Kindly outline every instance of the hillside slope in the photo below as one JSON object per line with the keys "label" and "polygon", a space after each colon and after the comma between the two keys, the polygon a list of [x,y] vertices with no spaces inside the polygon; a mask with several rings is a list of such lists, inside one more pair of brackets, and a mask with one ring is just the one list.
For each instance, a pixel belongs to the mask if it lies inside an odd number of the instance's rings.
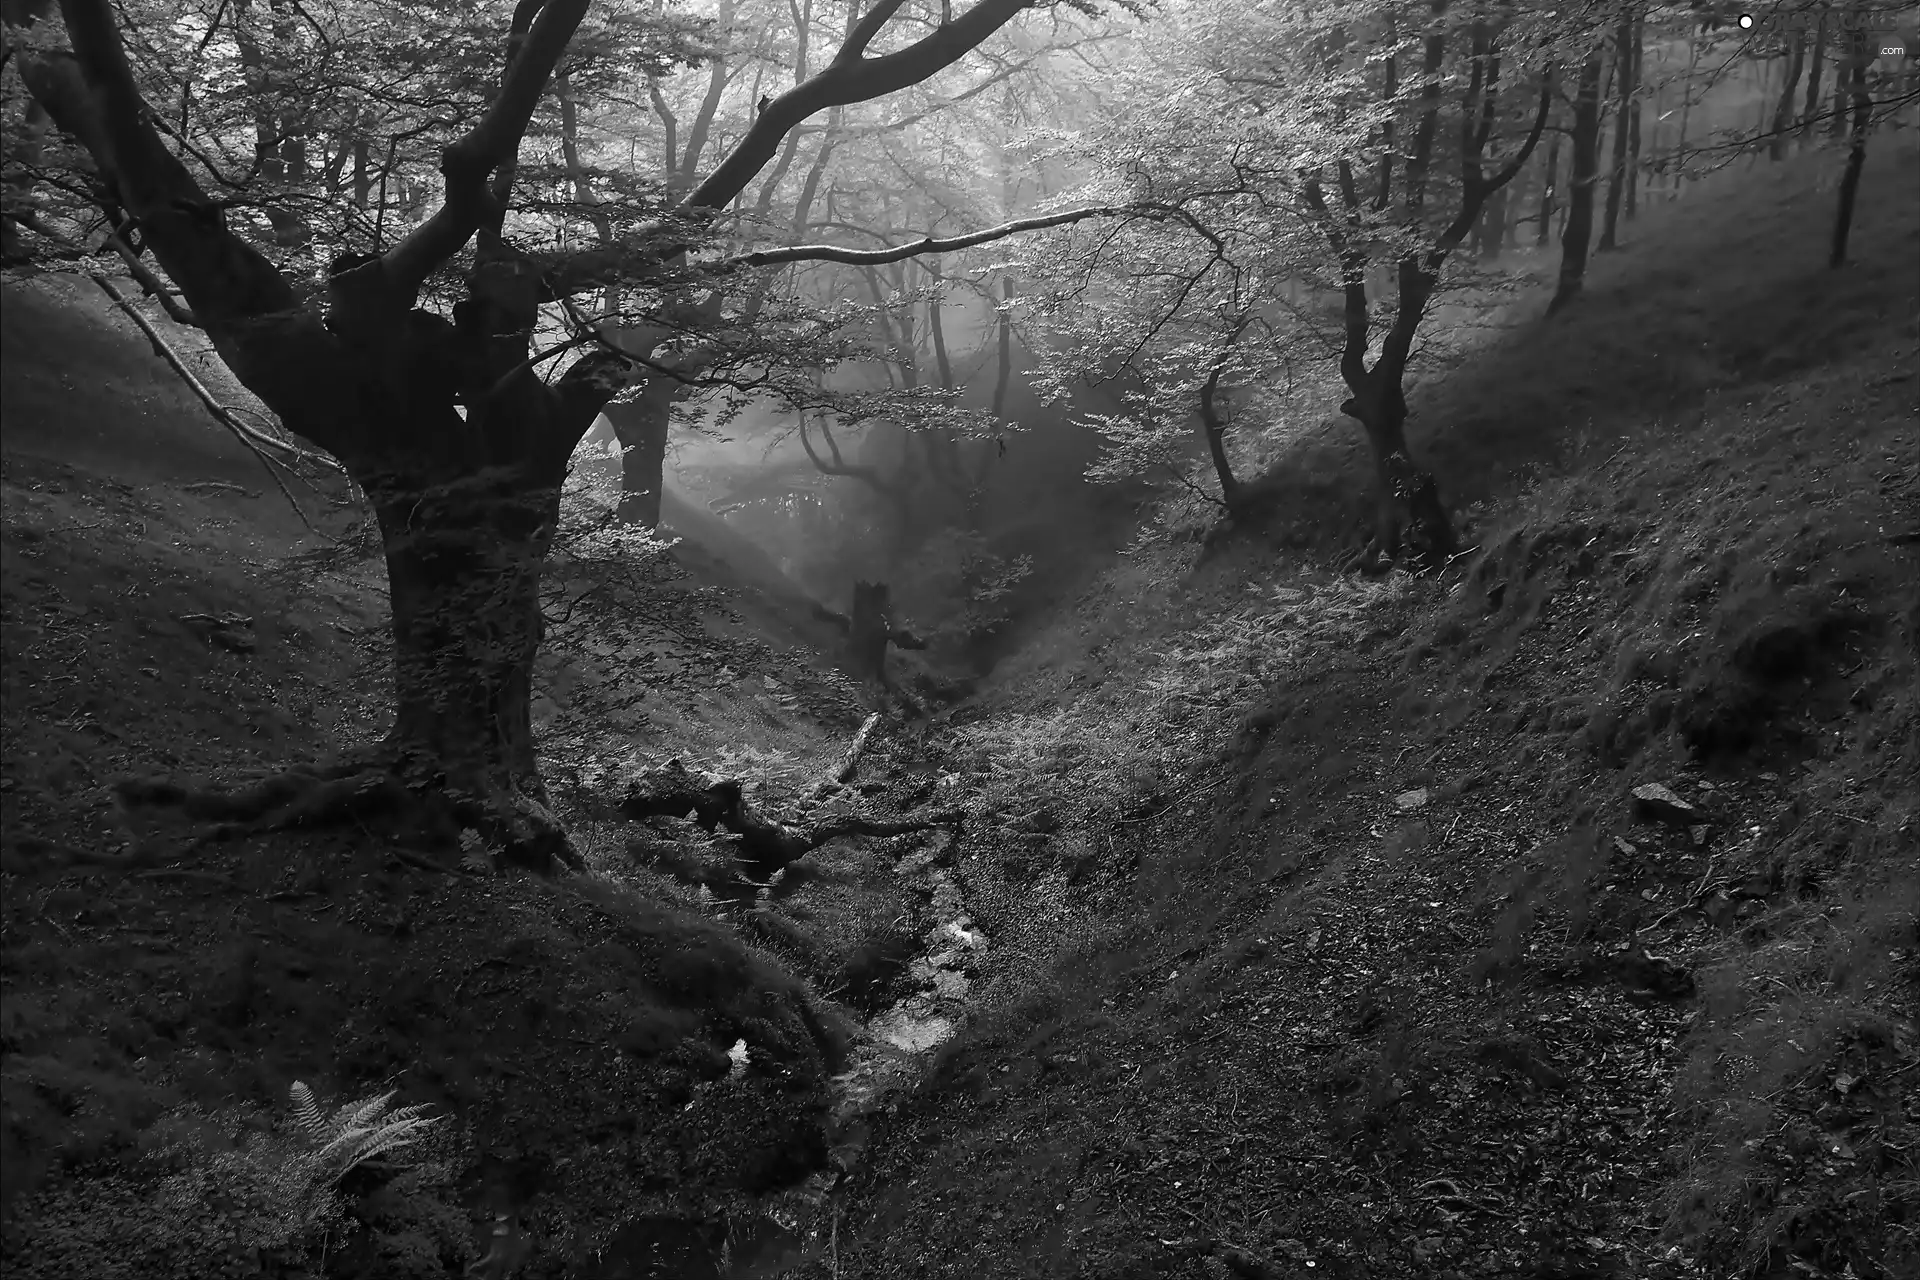
{"label": "hillside slope", "polygon": [[[396,1191],[374,1191],[344,1252],[336,1223],[329,1275],[441,1274],[480,1255],[499,1212],[514,1241],[548,1260],[584,1252],[649,1202],[745,1203],[806,1176],[822,1157],[826,1078],[846,1044],[804,983],[650,862],[656,842],[582,817],[576,827],[602,875],[559,883],[480,877],[405,837],[349,828],[187,843],[189,832],[121,809],[106,788],[125,776],[234,779],[354,749],[386,728],[385,584],[342,494],[289,482],[313,521],[342,544],[311,535],[259,467],[89,285],[43,279],[5,285],[0,547],[5,751],[0,763],[0,931],[6,999],[0,1017],[0,1216],[9,1275],[89,1277],[272,1273],[278,1206],[300,1193],[277,1150],[292,1082],[307,1081],[328,1108],[389,1088],[443,1116],[429,1166]],[[540,714],[558,799],[570,804],[583,755],[601,748],[625,767],[677,753],[712,764],[754,757],[811,781],[839,753],[865,709],[807,640],[817,621],[691,540],[646,570],[629,612],[557,631],[543,666]],[[736,1040],[752,1044],[753,1069],[714,1088]],[[858,939],[816,946],[828,970]]]}
{"label": "hillside slope", "polygon": [[[1003,675],[996,715],[956,735],[987,784],[1052,816],[976,876],[1013,886],[997,935],[1062,902],[1062,922],[1029,934],[1053,959],[976,1021],[914,1098],[889,1118],[838,1238],[835,1276],[1554,1277],[1908,1276],[1920,1273],[1920,659],[1920,439],[1915,412],[1920,223],[1913,149],[1876,152],[1849,270],[1821,266],[1829,155],[1727,179],[1636,224],[1633,249],[1597,263],[1588,298],[1550,326],[1524,316],[1463,369],[1421,387],[1424,439],[1453,492],[1489,501],[1470,526],[1478,553],[1438,579],[1355,584],[1250,538],[1206,556],[1145,546]],[[1312,486],[1338,478],[1344,442],[1295,453]],[[1268,535],[1283,544],[1321,537],[1280,520]]]}

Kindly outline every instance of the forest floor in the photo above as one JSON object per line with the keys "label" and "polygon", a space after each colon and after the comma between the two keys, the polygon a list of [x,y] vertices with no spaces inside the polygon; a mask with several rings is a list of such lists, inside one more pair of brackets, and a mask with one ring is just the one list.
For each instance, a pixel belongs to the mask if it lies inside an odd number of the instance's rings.
{"label": "forest floor", "polygon": [[1047,834],[1025,837],[1004,916],[981,915],[988,933],[1018,933],[1024,912],[1054,920],[1052,944],[944,1052],[918,1092],[887,1116],[819,1277],[1175,1277],[1907,1277],[1920,1270],[1920,426],[1916,427],[1920,222],[1912,148],[1875,157],[1847,270],[1823,267],[1836,157],[1820,155],[1715,181],[1642,215],[1566,317],[1542,323],[1543,289],[1506,307],[1504,327],[1418,390],[1415,442],[1464,506],[1475,553],[1438,578],[1359,583],[1317,567],[1361,463],[1349,425],[1293,435],[1273,478],[1279,516],[1208,551],[1174,540],[1124,560],[998,673],[999,686],[948,749],[1010,813],[1044,802]]}
{"label": "forest floor", "polygon": [[547,881],[447,863],[364,831],[250,836],[160,865],[102,787],[126,774],[235,775],[356,746],[383,729],[380,570],[354,547],[351,512],[296,488],[335,543],[313,537],[123,320],[78,286],[7,287],[0,588],[5,610],[0,1196],[10,1274],[87,1277],[215,1274],[196,1215],[243,1222],[270,1175],[241,1176],[301,1078],[332,1104],[391,1089],[446,1116],[424,1169],[368,1194],[324,1275],[444,1275],[491,1247],[489,1276],[559,1274],[560,1241],[612,1246],[565,1275],[711,1279],[787,1273],[725,1228],[821,1170],[842,1132],[831,1115],[858,1023],[903,990],[919,937],[955,923],[898,872],[941,855],[985,946],[964,1027],[918,1084],[866,1120],[853,1175],[793,1210],[825,1213],[792,1276],[881,1277],[1901,1277],[1920,1270],[1919,1016],[1920,440],[1915,427],[1915,155],[1874,156],[1848,271],[1821,267],[1830,155],[1727,178],[1643,215],[1570,314],[1547,327],[1524,296],[1472,357],[1419,389],[1418,441],[1464,504],[1477,553],[1437,579],[1351,580],[1322,567],[1352,518],[1337,502],[1359,463],[1344,426],[1292,437],[1270,480],[1277,515],[1219,544],[1145,542],[1042,628],[949,727],[879,741],[843,806],[967,805],[962,838],[918,855],[914,839],[835,845],[753,904],[714,901],[716,842],[683,822],[621,823],[591,808],[604,779],[670,755],[757,783],[752,795],[783,809],[843,751],[866,708],[821,655],[822,633],[749,552],[714,534],[650,561],[618,610],[556,626],[540,712],[549,774],[596,874]]}
{"label": "forest floor", "polygon": [[[6,992],[0,1019],[0,1171],[10,1275],[97,1277],[210,1276],[227,1264],[207,1256],[209,1204],[260,1236],[273,1172],[220,1165],[288,1121],[289,1085],[303,1079],[331,1106],[391,1089],[444,1115],[427,1178],[370,1202],[378,1230],[334,1244],[328,1275],[441,1275],[487,1248],[496,1212],[508,1212],[515,1243],[582,1239],[661,1200],[723,1206],[799,1180],[819,1162],[826,1073],[845,1046],[815,1015],[798,978],[743,943],[693,887],[658,868],[659,836],[636,862],[624,826],[580,814],[574,828],[596,875],[561,884],[479,875],[368,831],[294,832],[207,845],[183,861],[141,857],[165,837],[115,803],[110,783],[159,775],[226,782],[365,745],[385,731],[387,674],[382,569],[337,482],[288,480],[306,519],[91,284],[52,277],[6,285],[0,577],[5,652],[0,889]],[[719,538],[646,559],[617,611],[572,608],[551,630],[536,708],[557,800],[573,815],[584,777],[675,757],[777,786],[812,781],[842,754],[867,708],[824,656],[820,622],[775,590],[750,549]],[[850,936],[818,958],[823,989],[860,944]],[[206,377],[216,373],[190,335],[168,330]],[[752,1042],[751,1070],[733,1073],[727,1046]]]}

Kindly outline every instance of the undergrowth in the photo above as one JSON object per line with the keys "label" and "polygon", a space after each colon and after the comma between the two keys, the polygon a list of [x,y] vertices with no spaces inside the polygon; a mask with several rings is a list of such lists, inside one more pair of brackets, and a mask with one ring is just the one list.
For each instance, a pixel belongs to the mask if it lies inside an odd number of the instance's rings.
{"label": "undergrowth", "polygon": [[1422,587],[1413,576],[1399,571],[1377,581],[1305,571],[1283,586],[1251,585],[1242,597],[1170,628],[1148,645],[1125,651],[1126,669],[1102,673],[1101,683],[1078,698],[1006,713],[954,730],[953,759],[984,774],[989,805],[1005,812],[1071,796],[1121,798],[1122,807],[1153,803],[1174,780],[1188,777],[1227,743],[1243,710],[1310,653],[1326,653],[1359,642],[1420,596]]}
{"label": "undergrowth", "polygon": [[311,1264],[324,1271],[326,1258],[357,1234],[359,1250],[371,1255],[383,1277],[440,1276],[469,1253],[467,1220],[452,1200],[452,1185],[468,1139],[418,1105],[389,1110],[393,1092],[327,1110],[304,1084],[293,1083],[289,1110],[280,1116],[240,1107],[209,1109],[189,1104],[170,1110],[139,1136],[137,1154],[112,1166],[76,1170],[32,1196],[15,1217],[19,1228],[7,1242],[8,1274],[26,1280],[160,1280],[279,1275]]}

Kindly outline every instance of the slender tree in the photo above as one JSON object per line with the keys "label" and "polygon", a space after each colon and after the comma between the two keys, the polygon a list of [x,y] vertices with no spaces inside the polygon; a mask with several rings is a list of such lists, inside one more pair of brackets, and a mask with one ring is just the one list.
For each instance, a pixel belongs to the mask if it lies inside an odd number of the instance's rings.
{"label": "slender tree", "polygon": [[1803,141],[1814,124],[1820,107],[1822,71],[1827,58],[1828,38],[1828,17],[1824,6],[1817,15],[1813,45],[1808,61],[1807,81],[1798,132]]}
{"label": "slender tree", "polygon": [[1777,162],[1785,158],[1794,122],[1793,114],[1795,93],[1805,64],[1807,41],[1804,29],[1796,29],[1790,45],[1788,64],[1773,117],[1771,131],[1768,140],[1768,155],[1771,160]]}
{"label": "slender tree", "polygon": [[1555,227],[1557,189],[1556,184],[1558,168],[1561,130],[1556,127],[1549,139],[1545,154],[1537,218],[1536,247],[1548,246]]}
{"label": "slender tree", "polygon": [[1636,216],[1641,175],[1642,135],[1644,95],[1639,91],[1644,84],[1645,28],[1646,13],[1643,7],[1635,11],[1632,47],[1631,78],[1635,89],[1629,109],[1627,175],[1625,214],[1630,219]]}
{"label": "slender tree", "polygon": [[1848,156],[1839,187],[1838,202],[1829,257],[1829,266],[1837,269],[1845,264],[1852,221],[1865,158],[1873,105],[1868,91],[1867,68],[1874,55],[1867,32],[1854,30],[1846,33],[1846,57],[1836,80],[1846,88],[1850,108]]}
{"label": "slender tree", "polygon": [[1602,233],[1597,248],[1603,253],[1617,248],[1618,226],[1630,164],[1629,141],[1631,107],[1637,87],[1634,81],[1635,54],[1634,47],[1637,14],[1630,6],[1622,12],[1615,36],[1614,76],[1617,94],[1612,144],[1612,153]]}
{"label": "slender tree", "polygon": [[1572,162],[1566,227],[1562,236],[1562,259],[1556,289],[1547,309],[1550,316],[1557,313],[1574,300],[1583,286],[1592,230],[1594,194],[1593,189],[1597,179],[1602,67],[1605,57],[1603,49],[1595,47],[1583,64],[1575,99],[1572,132]]}

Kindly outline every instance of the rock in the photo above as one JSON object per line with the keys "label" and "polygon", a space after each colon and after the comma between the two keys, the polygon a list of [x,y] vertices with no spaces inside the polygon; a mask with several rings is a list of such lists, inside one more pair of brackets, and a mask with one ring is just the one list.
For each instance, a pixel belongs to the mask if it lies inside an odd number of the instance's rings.
{"label": "rock", "polygon": [[1417,788],[1397,795],[1394,802],[1399,809],[1404,812],[1414,811],[1424,807],[1430,801],[1430,791],[1426,788]]}
{"label": "rock", "polygon": [[1637,847],[1623,838],[1614,837],[1614,845],[1617,851],[1626,856],[1631,857],[1637,855],[1638,851]]}
{"label": "rock", "polygon": [[1693,845],[1697,848],[1705,845],[1711,829],[1706,825],[1694,825],[1688,828]]}
{"label": "rock", "polygon": [[1681,826],[1696,825],[1701,814],[1697,807],[1682,799],[1668,787],[1656,782],[1635,787],[1632,792],[1635,816],[1644,821],[1658,821]]}

